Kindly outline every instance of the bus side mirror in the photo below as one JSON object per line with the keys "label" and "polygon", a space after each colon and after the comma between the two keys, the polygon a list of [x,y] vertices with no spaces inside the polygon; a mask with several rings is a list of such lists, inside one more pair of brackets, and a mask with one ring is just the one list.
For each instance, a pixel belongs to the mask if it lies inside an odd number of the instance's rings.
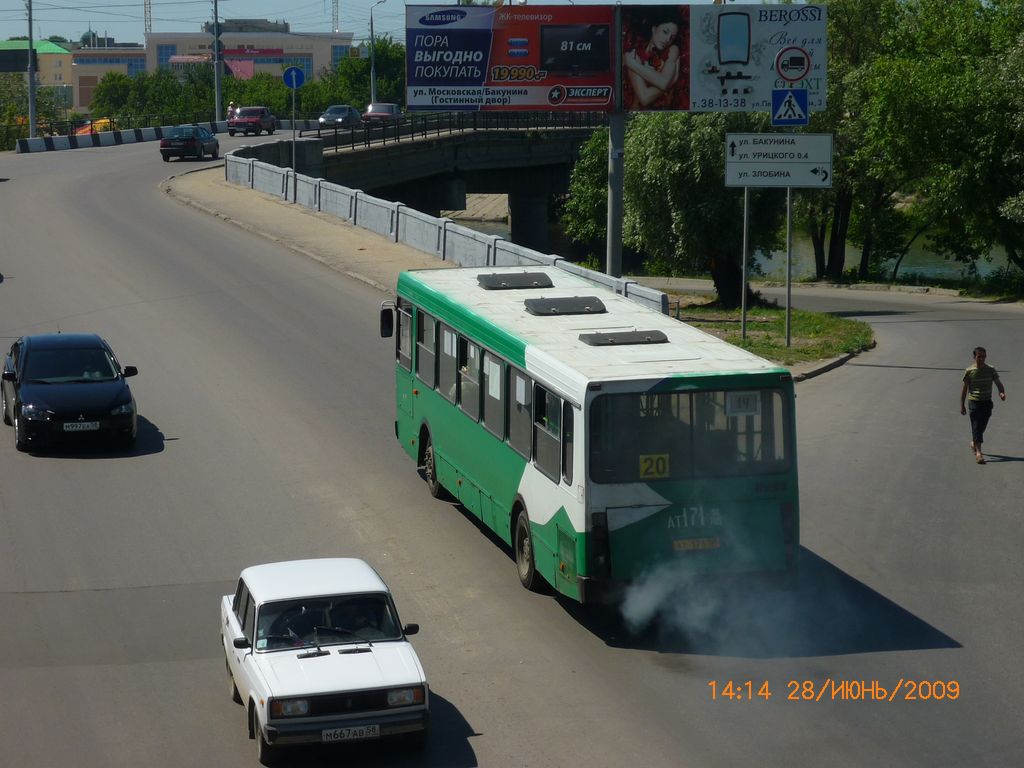
{"label": "bus side mirror", "polygon": [[394,302],[386,301],[381,303],[380,316],[380,334],[382,338],[388,338],[392,337],[394,330],[394,312],[395,306]]}

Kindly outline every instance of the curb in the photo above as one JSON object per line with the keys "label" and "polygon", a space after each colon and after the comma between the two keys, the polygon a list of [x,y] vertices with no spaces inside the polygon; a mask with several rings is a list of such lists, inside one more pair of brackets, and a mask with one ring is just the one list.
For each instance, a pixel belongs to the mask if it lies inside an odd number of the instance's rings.
{"label": "curb", "polygon": [[293,252],[321,263],[335,271],[371,286],[389,295],[394,295],[394,288],[386,286],[367,276],[350,270],[340,268],[318,254],[306,250],[276,236],[262,230],[248,223],[231,217],[207,206],[189,197],[181,195],[174,191],[170,183],[176,176],[205,171],[213,165],[202,168],[188,170],[181,174],[172,175],[161,181],[159,188],[168,196],[185,205],[196,209],[277,244]]}
{"label": "curb", "polygon": [[794,382],[798,383],[813,378],[837,368],[844,364],[857,355],[859,353],[848,353],[844,355],[833,359],[813,369],[793,376]]}

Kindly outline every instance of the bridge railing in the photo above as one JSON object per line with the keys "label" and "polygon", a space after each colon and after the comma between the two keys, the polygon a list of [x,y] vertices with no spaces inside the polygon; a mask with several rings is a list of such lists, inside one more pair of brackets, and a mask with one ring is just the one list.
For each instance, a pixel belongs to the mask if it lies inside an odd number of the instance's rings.
{"label": "bridge railing", "polygon": [[594,129],[607,125],[608,114],[596,112],[510,112],[481,112],[409,113],[400,120],[352,127],[315,128],[299,131],[299,135],[315,136],[323,140],[326,147],[340,149],[391,143],[467,131],[497,130],[566,129]]}
{"label": "bridge railing", "polygon": [[277,166],[231,152],[225,155],[225,181],[260,191],[322,213],[328,214],[397,242],[462,266],[552,265],[586,278],[632,300],[663,313],[668,313],[668,300],[666,294],[628,279],[612,277],[583,267],[556,255],[542,253],[513,243],[499,236],[487,235],[457,224],[450,219],[434,217],[403,204],[372,196],[363,191],[295,173],[291,168]]}

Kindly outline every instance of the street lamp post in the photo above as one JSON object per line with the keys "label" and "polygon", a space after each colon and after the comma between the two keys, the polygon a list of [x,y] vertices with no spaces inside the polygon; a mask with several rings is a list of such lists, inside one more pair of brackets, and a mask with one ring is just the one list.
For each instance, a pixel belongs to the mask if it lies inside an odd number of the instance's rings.
{"label": "street lamp post", "polygon": [[376,103],[377,99],[376,94],[375,50],[375,45],[373,21],[373,9],[377,6],[387,1],[385,0],[378,0],[371,6],[370,13],[370,47],[371,69],[370,77],[371,103]]}

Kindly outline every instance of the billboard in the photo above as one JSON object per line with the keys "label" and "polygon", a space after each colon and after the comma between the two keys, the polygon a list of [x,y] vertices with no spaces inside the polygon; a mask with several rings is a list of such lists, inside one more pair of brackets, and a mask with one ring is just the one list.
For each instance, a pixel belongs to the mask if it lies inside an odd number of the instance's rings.
{"label": "billboard", "polygon": [[826,106],[826,7],[822,5],[795,5],[776,5],[690,6],[690,73],[690,111],[772,111],[772,90],[795,89],[807,90],[809,111],[823,111]]}
{"label": "billboard", "polygon": [[[0,50],[0,73],[23,73],[27,72],[28,66],[27,43],[26,48],[21,50],[16,49]],[[38,55],[37,51],[33,50],[33,67],[34,71],[38,72]]]}
{"label": "billboard", "polygon": [[[615,54],[621,54],[622,105],[626,111],[664,110],[706,112],[772,110],[773,90],[806,90],[808,111],[824,110],[826,94],[826,8],[820,5],[751,5],[733,6],[707,5],[581,6],[406,6],[407,104],[408,110],[525,110],[610,111],[615,107]],[[617,15],[622,37],[615,38]]]}
{"label": "billboard", "polygon": [[407,106],[409,110],[447,111],[458,110],[521,110],[607,111],[613,108],[613,62],[614,6],[448,6],[406,6]]}

